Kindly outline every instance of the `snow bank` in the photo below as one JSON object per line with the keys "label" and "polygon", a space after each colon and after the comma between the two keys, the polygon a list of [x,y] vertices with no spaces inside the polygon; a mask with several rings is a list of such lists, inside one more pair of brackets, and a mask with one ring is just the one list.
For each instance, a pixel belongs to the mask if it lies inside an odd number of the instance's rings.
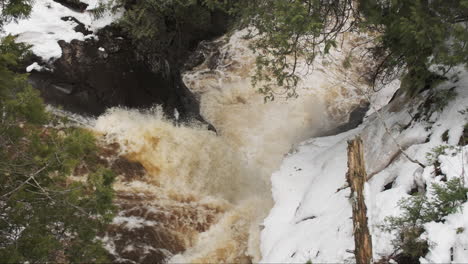
{"label": "snow bank", "polygon": [[346,161],[345,142],[347,138],[357,133],[360,129],[356,129],[347,133],[332,137],[321,138],[303,143],[298,149],[297,153],[287,157],[280,170],[272,176],[273,194],[275,205],[264,223],[265,228],[262,234],[262,248],[263,262],[272,263],[288,263],[292,262],[305,263],[311,259],[315,262],[341,262],[351,256],[345,249],[353,249],[353,243],[351,238],[352,228],[352,223],[345,220],[352,216],[346,197],[350,191],[335,193],[338,188],[344,184]]}
{"label": "snow bank", "polygon": [[[17,41],[26,43],[32,45],[32,51],[37,55],[43,58],[45,61],[59,58],[62,54],[61,49],[57,42],[61,40],[68,42],[74,39],[83,40],[86,38],[96,37],[93,35],[86,36],[79,32],[76,32],[74,29],[78,24],[70,19],[65,21],[60,18],[69,16],[73,17],[85,25],[88,30],[95,31],[111,23],[121,16],[122,12],[118,12],[114,14],[108,12],[98,19],[94,19],[92,15],[87,11],[83,13],[75,12],[52,0],[36,0],[33,4],[32,12],[29,18],[20,20],[17,22],[12,22],[4,26],[5,33],[14,35],[18,35]],[[83,2],[89,3],[88,10],[97,6],[100,0],[87,0]]]}
{"label": "snow bank", "polygon": [[36,62],[35,62],[26,68],[26,72],[30,72],[34,70],[36,71],[40,71],[44,69],[45,68],[41,66]]}
{"label": "snow bank", "polygon": [[[262,233],[262,263],[304,263],[310,260],[314,263],[333,262],[355,262],[353,253],[354,247],[351,203],[348,199],[350,188],[336,192],[346,181],[347,162],[346,153],[347,141],[357,135],[361,135],[365,145],[365,157],[368,174],[372,177],[366,186],[366,200],[371,233],[373,238],[374,259],[377,260],[392,253],[391,234],[383,232],[377,227],[386,216],[399,214],[397,203],[401,198],[408,197],[411,191],[420,190],[434,182],[439,182],[442,178],[434,176],[434,166],[428,164],[426,156],[433,148],[442,145],[456,145],[468,120],[468,113],[462,112],[468,108],[468,73],[461,69],[456,69],[460,71],[459,78],[453,78],[436,88],[442,91],[454,88],[458,95],[440,112],[434,112],[427,120],[415,118],[417,108],[423,103],[422,99],[427,98],[427,94],[411,102],[402,97],[395,99],[379,111],[381,118],[374,111],[362,125],[355,129],[335,136],[313,139],[302,143],[294,153],[286,157],[279,171],[272,175],[272,191],[275,204],[269,215],[264,221],[264,229]],[[447,216],[444,223],[426,223],[426,235],[431,245],[430,252],[420,261],[428,263],[468,262],[468,240],[465,233],[468,227],[468,202],[461,212]],[[468,166],[466,159],[468,148],[455,146],[451,154],[439,156],[440,168],[447,178],[464,176]],[[400,152],[392,137],[398,142],[410,157],[428,165],[425,169],[405,158]],[[373,101],[382,104],[388,102],[392,93],[382,92],[380,98],[375,97]],[[384,120],[392,136],[389,136],[381,120]],[[444,132],[448,135],[448,143],[442,140]]]}

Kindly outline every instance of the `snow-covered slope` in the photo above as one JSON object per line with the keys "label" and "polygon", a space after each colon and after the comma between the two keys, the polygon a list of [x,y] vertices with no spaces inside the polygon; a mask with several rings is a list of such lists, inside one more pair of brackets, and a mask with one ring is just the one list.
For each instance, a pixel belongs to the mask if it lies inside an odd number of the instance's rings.
{"label": "snow-covered slope", "polygon": [[[261,247],[263,262],[272,263],[298,262],[354,262],[351,211],[348,199],[349,189],[336,190],[345,184],[347,140],[360,134],[365,142],[367,170],[371,177],[367,186],[367,205],[374,248],[375,260],[392,253],[391,234],[382,232],[377,226],[386,216],[399,214],[397,202],[416,188],[420,189],[442,179],[435,177],[433,165],[423,168],[407,160],[400,152],[392,137],[400,144],[411,157],[426,164],[426,155],[433,148],[444,144],[457,145],[468,117],[465,111],[468,106],[468,73],[463,71],[458,82],[453,78],[437,88],[442,91],[455,87],[458,96],[442,110],[425,119],[415,117],[420,105],[424,104],[424,95],[417,101],[408,102],[402,97],[398,97],[385,107],[398,81],[370,98],[374,108],[369,111],[370,115],[360,127],[342,134],[305,141],[289,154],[278,171],[272,175],[272,191],[275,204],[263,224]],[[256,188],[257,196],[267,196],[259,189],[268,189],[268,184],[257,186],[252,183],[263,182],[259,175],[266,175],[275,168],[283,153],[297,140],[313,133],[315,128],[329,121],[310,117],[311,113],[341,122],[353,107],[364,99],[359,89],[352,85],[343,83],[343,79],[352,79],[347,74],[352,71],[341,69],[341,55],[330,59],[335,65],[320,68],[306,78],[303,96],[294,102],[277,102],[265,105],[261,95],[255,94],[249,80],[254,58],[245,45],[240,45],[240,34],[234,34],[223,55],[229,52],[244,58],[227,59],[215,70],[202,68],[185,75],[185,80],[190,88],[201,95],[202,113],[218,128],[219,136],[203,130],[180,127],[156,118],[122,110],[114,110],[101,118],[98,127],[109,135],[119,135],[124,142],[148,148],[145,152],[137,154],[156,168],[167,168],[167,182],[172,184],[176,176],[198,176],[205,180],[210,179],[198,164],[208,164],[207,168],[216,180],[232,177],[237,181],[249,179],[245,186]],[[75,12],[51,0],[35,0],[31,19],[5,25],[5,32],[19,35],[18,40],[33,45],[32,51],[46,60],[61,57],[61,50],[56,41],[83,40],[94,35],[85,35],[74,30],[77,23],[61,17],[73,16],[92,31],[111,23],[119,14],[108,14],[98,20],[93,20],[91,14]],[[248,202],[231,208],[210,231],[201,236],[194,253],[189,251],[189,257],[202,259],[198,255],[221,254],[224,260],[244,254],[247,248],[256,248],[255,231],[249,231],[251,224],[256,228],[257,213],[267,209]],[[457,234],[457,229],[461,227],[468,231],[468,208],[461,212],[447,216],[445,223],[428,223],[425,227],[427,236],[432,245],[422,262],[468,262],[468,239],[465,233]],[[461,176],[468,167],[465,158],[468,148],[460,147],[451,155],[440,155],[441,170],[448,178]],[[235,165],[225,149],[235,149],[257,173],[246,173]],[[216,193],[232,193],[235,189],[232,179],[228,184],[221,184]],[[155,138],[136,137],[126,125],[132,125],[136,132],[147,133]],[[175,160],[187,165],[187,174],[180,174],[181,168],[173,165]],[[179,181],[191,191],[197,190],[188,185],[189,181]],[[148,140],[164,150],[148,147]],[[92,9],[99,0],[87,0]],[[448,129],[448,142],[443,142],[442,136]],[[386,122],[391,132],[389,136],[382,122]],[[223,146],[214,149],[198,146]],[[231,168],[221,170],[221,164]],[[35,63],[28,68],[40,67]],[[316,102],[326,103],[326,108]]]}
{"label": "snow-covered slope", "polygon": [[[62,53],[61,48],[56,41],[63,40],[68,42],[74,39],[81,40],[88,38],[97,37],[92,34],[85,36],[82,32],[77,32],[73,29],[79,24],[72,20],[61,18],[68,17],[74,17],[86,27],[90,31],[94,31],[103,27],[111,23],[120,16],[122,12],[113,13],[107,12],[97,20],[86,10],[84,13],[76,12],[52,0],[37,0],[33,1],[32,12],[29,18],[10,23],[4,26],[4,31],[9,34],[18,35],[18,41],[32,45],[32,51],[46,61],[50,59],[59,58]],[[101,0],[87,0],[82,2],[88,3],[87,10],[95,8]]]}
{"label": "snow-covered slope", "polygon": [[[265,220],[262,235],[262,247],[263,263],[305,263],[310,260],[314,263],[333,262],[354,262],[354,247],[351,203],[347,200],[350,193],[349,188],[336,192],[346,183],[347,160],[346,153],[347,141],[357,135],[361,135],[365,145],[365,158],[368,175],[371,177],[366,186],[366,201],[373,243],[374,259],[378,260],[392,253],[391,234],[383,232],[377,227],[386,216],[399,214],[397,203],[401,198],[409,197],[411,190],[417,188],[421,191],[432,183],[441,181],[441,176],[436,176],[432,165],[428,164],[426,156],[433,148],[442,145],[450,145],[455,147],[449,154],[439,156],[440,168],[447,178],[458,177],[466,177],[464,172],[468,169],[466,158],[468,147],[457,146],[468,118],[466,111],[468,106],[468,73],[459,67],[459,78],[453,73],[452,78],[437,87],[437,92],[445,92],[453,89],[459,95],[440,111],[435,111],[427,116],[418,116],[417,112],[424,111],[424,100],[429,97],[428,91],[410,102],[403,96],[398,96],[377,113],[370,114],[362,125],[355,129],[335,136],[312,139],[304,142],[285,159],[280,170],[272,175],[272,191],[275,204],[269,215]],[[468,262],[468,240],[465,233],[456,234],[457,228],[468,229],[468,204],[464,204],[462,212],[447,216],[444,223],[431,222],[425,225],[426,234],[430,245],[430,252],[419,261],[433,263]],[[429,166],[423,168],[404,157],[392,137],[398,142],[409,156]],[[443,133],[448,134],[448,142],[443,141]],[[388,134],[382,122],[386,124],[392,136]]]}

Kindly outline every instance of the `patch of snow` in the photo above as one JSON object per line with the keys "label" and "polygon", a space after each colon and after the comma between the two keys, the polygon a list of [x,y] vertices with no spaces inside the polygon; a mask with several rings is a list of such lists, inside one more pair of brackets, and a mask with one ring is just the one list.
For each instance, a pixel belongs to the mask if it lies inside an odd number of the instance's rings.
{"label": "patch of snow", "polygon": [[345,220],[352,216],[348,201],[349,189],[336,193],[336,190],[345,183],[346,157],[346,139],[358,133],[362,128],[357,129],[336,136],[321,138],[306,142],[298,148],[298,153],[290,156],[285,160],[280,170],[272,176],[273,194],[275,205],[264,222],[265,228],[262,234],[262,262],[305,263],[309,260],[313,262],[342,262],[353,255],[341,249],[353,249],[352,230],[352,223]]}
{"label": "patch of snow", "polygon": [[112,255],[117,255],[115,244],[113,240],[110,237],[106,236],[102,238],[101,239],[101,240],[103,243],[105,249]]}
{"label": "patch of snow", "polygon": [[153,226],[157,224],[156,222],[146,220],[143,218],[132,216],[128,217],[120,216],[116,216],[113,220],[113,224],[120,225],[124,225],[126,229],[131,230],[141,228],[145,226]]}
{"label": "patch of snow", "polygon": [[[398,85],[375,96],[374,103],[380,108],[379,102],[384,105],[378,113],[372,113],[358,128],[335,136],[311,139],[302,143],[295,152],[286,157],[280,169],[271,176],[272,191],[275,204],[263,224],[264,228],[261,235],[262,263],[305,263],[310,260],[314,263],[331,263],[355,262],[354,255],[350,253],[354,249],[352,211],[348,198],[349,188],[336,192],[346,182],[347,162],[346,150],[347,141],[360,134],[364,142],[366,167],[370,177],[365,187],[366,204],[368,209],[369,226],[373,242],[374,261],[390,255],[394,250],[391,241],[394,234],[385,232],[379,227],[387,216],[398,216],[401,212],[397,201],[408,196],[415,189],[420,189],[440,181],[440,177],[435,177],[433,165],[427,160],[426,155],[436,147],[443,145],[452,145],[453,149],[438,157],[441,171],[449,178],[464,177],[466,181],[468,147],[455,146],[458,142],[468,118],[468,114],[463,112],[468,106],[468,71],[458,68],[460,80],[456,83],[448,81],[438,86],[438,90],[450,89],[455,86],[458,94],[442,111],[432,114],[432,122],[421,120],[415,122],[413,114],[426,94],[410,103],[400,96],[387,105]],[[429,253],[420,260],[424,263],[453,263],[468,262],[468,239],[466,235],[468,228],[468,203],[465,203],[460,212],[447,216],[444,223],[427,223],[425,235],[430,243]],[[409,161],[401,152],[395,142],[396,140],[409,156],[426,165],[424,169],[417,164]],[[449,142],[443,142],[442,136],[448,130]]]}
{"label": "patch of snow", "polygon": [[34,64],[29,65],[26,69],[26,70],[28,73],[34,70],[37,71],[41,71],[45,68],[41,66],[36,62],[32,63]]}
{"label": "patch of snow", "polygon": [[425,257],[420,259],[422,263],[466,263],[468,259],[468,239],[466,235],[468,224],[468,204],[465,203],[460,212],[447,216],[444,223],[439,223],[431,222],[426,224],[425,227],[431,248],[430,252]]}
{"label": "patch of snow", "polygon": [[[115,13],[106,12],[100,19],[94,19],[91,13],[87,11],[83,13],[75,12],[60,4],[51,0],[33,1],[32,11],[29,18],[9,23],[4,26],[4,30],[6,34],[18,35],[17,41],[26,43],[32,45],[32,51],[37,55],[41,57],[45,60],[52,60],[61,57],[61,49],[57,42],[61,40],[68,42],[74,39],[83,40],[87,38],[94,37],[94,35],[88,35],[85,37],[82,33],[76,32],[73,28],[78,25],[73,21],[69,20],[64,21],[60,18],[68,16],[74,17],[86,26],[88,30],[95,31],[105,26],[110,24],[122,15],[122,11]],[[88,10],[98,5],[99,0],[88,0]]]}
{"label": "patch of snow", "polygon": [[177,108],[174,108],[174,117],[176,121],[178,121],[180,116],[179,112],[178,112]]}
{"label": "patch of snow", "polygon": [[401,83],[400,80],[396,79],[387,85],[384,86],[372,93],[370,97],[370,103],[372,106],[365,115],[368,116],[379,110],[383,107],[388,104],[391,99],[394,95],[396,91],[400,88]]}
{"label": "patch of snow", "polygon": [[135,250],[135,247],[132,245],[127,245],[123,250],[123,252],[130,252]]}

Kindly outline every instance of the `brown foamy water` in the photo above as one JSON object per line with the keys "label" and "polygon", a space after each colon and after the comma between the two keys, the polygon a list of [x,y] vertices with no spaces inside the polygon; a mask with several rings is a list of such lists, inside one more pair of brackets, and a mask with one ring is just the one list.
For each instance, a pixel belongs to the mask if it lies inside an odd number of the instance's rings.
{"label": "brown foamy water", "polygon": [[345,55],[337,55],[336,62],[305,76],[298,90],[299,98],[292,100],[278,100],[265,104],[263,98],[251,85],[250,78],[254,69],[255,56],[247,47],[246,41],[242,39],[242,31],[223,41],[215,67],[204,64],[183,76],[188,87],[200,97],[202,115],[217,128],[218,134],[196,124],[183,126],[165,119],[158,108],[142,111],[114,108],[97,119],[94,127],[106,144],[118,144],[121,155],[142,165],[147,173],[141,178],[120,181],[114,186],[118,193],[117,203],[120,212],[104,239],[107,248],[115,256],[115,262],[134,263],[170,262],[177,263],[242,263],[257,262],[261,259],[260,246],[261,223],[272,205],[270,175],[278,169],[284,156],[297,143],[346,120],[348,112],[363,100],[363,95],[352,86],[339,81],[339,77],[348,78],[348,73],[340,68],[341,62]]}

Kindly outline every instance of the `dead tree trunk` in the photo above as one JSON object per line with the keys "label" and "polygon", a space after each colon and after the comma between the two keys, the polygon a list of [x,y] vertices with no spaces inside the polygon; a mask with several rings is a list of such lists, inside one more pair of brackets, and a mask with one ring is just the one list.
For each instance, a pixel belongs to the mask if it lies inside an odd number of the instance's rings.
{"label": "dead tree trunk", "polygon": [[355,248],[354,252],[357,264],[369,264],[372,260],[372,242],[368,226],[366,213],[367,209],[365,203],[363,192],[365,183],[367,179],[364,160],[362,139],[358,137],[348,142],[348,171],[346,175],[348,183],[351,188],[351,197],[353,217],[354,234]]}

